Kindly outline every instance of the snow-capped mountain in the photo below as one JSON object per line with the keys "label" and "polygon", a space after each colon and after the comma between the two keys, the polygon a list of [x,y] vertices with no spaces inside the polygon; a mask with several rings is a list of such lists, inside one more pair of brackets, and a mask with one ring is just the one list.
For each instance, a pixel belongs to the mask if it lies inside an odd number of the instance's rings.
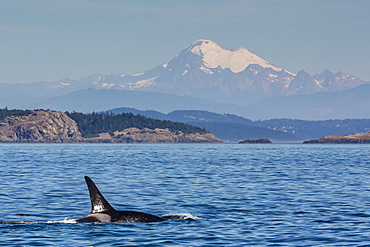
{"label": "snow-capped mountain", "polygon": [[175,57],[154,69],[128,76],[123,74],[118,78],[108,78],[110,88],[116,88],[135,90],[151,91],[174,94],[184,96],[192,96],[199,97],[220,102],[226,102],[244,104],[262,97],[273,95],[281,95],[282,91],[277,88],[282,88],[293,79],[295,75],[273,65],[255,54],[244,48],[233,50],[224,49],[214,42],[207,40],[198,40],[184,49]]}
{"label": "snow-capped mountain", "polygon": [[[327,70],[320,74],[312,76],[302,70],[296,74],[287,71],[272,64],[245,48],[234,50],[225,49],[214,42],[209,40],[199,39],[184,49],[175,57],[152,69],[131,75],[106,75],[96,74],[76,80],[64,79],[53,82],[42,82],[24,85],[15,85],[13,90],[17,90],[19,95],[33,97],[45,98],[53,96],[57,96],[88,88],[101,89],[113,89],[154,92],[196,97],[218,102],[246,105],[251,102],[268,97],[273,96],[308,94],[319,92],[334,92],[354,88],[362,84],[368,83],[353,76],[339,72],[335,74]],[[20,100],[10,93],[12,86],[0,84],[0,99],[7,98],[14,100]]]}
{"label": "snow-capped mountain", "polygon": [[[257,64],[264,68],[271,68],[276,71],[281,71],[282,69],[275,66],[271,64],[265,60],[255,54],[244,48],[240,48],[234,51],[225,49],[221,47],[217,44],[209,40],[197,40],[191,45],[184,50],[183,50],[182,54],[191,52],[201,58],[202,62],[200,64],[201,67],[197,66],[195,68],[199,68],[209,74],[213,74],[212,69],[220,68],[221,69],[230,69],[234,73],[238,73],[246,69],[249,65],[253,64]],[[161,66],[167,67],[168,66],[168,62]],[[187,67],[191,66],[189,63]]]}
{"label": "snow-capped mountain", "polygon": [[199,39],[184,49],[175,57],[152,69],[131,75],[112,75],[106,76],[97,74],[92,76],[86,77],[74,82],[63,80],[55,84],[55,88],[74,89],[93,88],[137,90],[142,91],[168,93],[183,96],[193,96],[215,101],[244,105],[248,103],[265,97],[286,95],[305,94],[328,91],[333,92],[356,87],[366,83],[353,76],[344,74],[340,72],[334,74],[328,71],[312,76],[302,70],[297,75],[274,65],[248,50],[244,48],[233,50],[223,48],[214,42],[209,40]]}

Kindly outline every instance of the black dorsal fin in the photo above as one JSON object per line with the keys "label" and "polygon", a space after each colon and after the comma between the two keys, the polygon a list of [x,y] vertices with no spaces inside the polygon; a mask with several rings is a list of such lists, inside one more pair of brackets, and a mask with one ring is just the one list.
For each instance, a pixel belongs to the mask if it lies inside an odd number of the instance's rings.
{"label": "black dorsal fin", "polygon": [[85,176],[85,180],[87,184],[89,191],[92,209],[91,208],[91,213],[100,213],[112,211],[116,211],[114,209],[107,201],[103,196],[96,186],[94,182],[87,176]]}

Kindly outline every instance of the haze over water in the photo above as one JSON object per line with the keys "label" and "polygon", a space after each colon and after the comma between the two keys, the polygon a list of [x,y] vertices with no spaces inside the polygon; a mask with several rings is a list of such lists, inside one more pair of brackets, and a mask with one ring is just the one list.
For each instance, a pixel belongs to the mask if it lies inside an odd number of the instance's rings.
{"label": "haze over water", "polygon": [[[0,165],[2,181],[0,185],[0,202],[2,206],[0,213],[0,245],[21,245],[98,246],[106,245],[131,246],[210,246],[218,244],[225,246],[367,246],[370,242],[370,184],[369,180],[370,170],[369,145],[313,145],[291,144],[252,145],[232,144],[0,144]],[[148,223],[119,223],[97,224],[70,222],[89,213],[91,209],[88,192],[84,179],[85,174],[92,178],[108,201],[118,210],[135,210],[157,215],[168,214],[187,214],[191,219],[172,219],[164,222]]]}

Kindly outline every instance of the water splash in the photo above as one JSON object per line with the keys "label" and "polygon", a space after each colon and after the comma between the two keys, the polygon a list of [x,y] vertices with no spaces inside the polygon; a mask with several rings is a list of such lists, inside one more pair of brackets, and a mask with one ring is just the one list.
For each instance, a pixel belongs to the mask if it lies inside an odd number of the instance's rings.
{"label": "water splash", "polygon": [[17,221],[11,222],[1,221],[0,219],[0,224],[35,224],[44,223],[48,224],[59,223],[77,223],[76,219],[71,219],[65,218],[64,220],[58,221]]}
{"label": "water splash", "polygon": [[160,215],[160,217],[168,219],[186,220],[194,220],[201,219],[197,217],[192,215],[193,214],[185,213],[170,213],[166,214]]}
{"label": "water splash", "polygon": [[77,223],[76,219],[68,219],[68,218],[67,216],[64,220],[60,221],[48,221],[45,223]]}

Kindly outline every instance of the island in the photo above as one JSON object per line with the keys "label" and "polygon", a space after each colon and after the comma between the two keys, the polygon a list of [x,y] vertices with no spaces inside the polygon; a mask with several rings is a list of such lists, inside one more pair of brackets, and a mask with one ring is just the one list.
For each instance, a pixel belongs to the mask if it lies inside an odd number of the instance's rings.
{"label": "island", "polygon": [[0,142],[19,143],[218,143],[222,141],[205,129],[181,123],[153,119],[130,113],[117,114],[97,113],[86,114],[74,112],[62,112],[47,110],[10,110],[6,109],[0,109]]}
{"label": "island", "polygon": [[238,142],[241,144],[268,144],[273,142],[270,139],[266,138],[262,138],[258,139],[249,139]]}
{"label": "island", "polygon": [[349,135],[341,136],[325,136],[319,139],[306,141],[302,142],[305,144],[316,144],[320,143],[331,144],[370,144],[370,130],[369,132],[363,133],[358,133]]}

